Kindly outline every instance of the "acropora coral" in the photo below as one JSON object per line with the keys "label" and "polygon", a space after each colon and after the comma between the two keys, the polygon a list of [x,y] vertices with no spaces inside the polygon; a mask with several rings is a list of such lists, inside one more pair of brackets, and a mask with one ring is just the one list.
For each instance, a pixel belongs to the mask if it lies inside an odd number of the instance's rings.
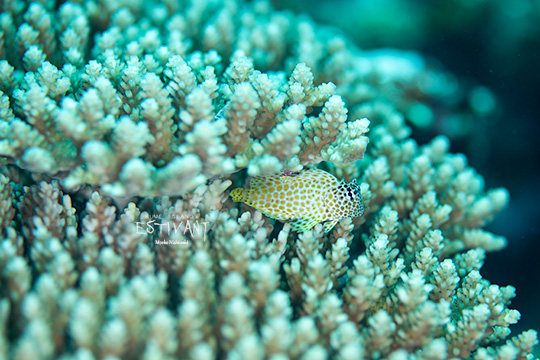
{"label": "acropora coral", "polygon": [[[468,165],[465,155],[449,153],[449,140],[442,136],[418,145],[400,111],[403,105],[445,96],[458,86],[451,75],[429,68],[420,55],[396,52],[372,54],[362,52],[334,29],[320,27],[304,16],[274,10],[268,1],[156,1],[100,0],[63,2],[6,0],[1,3],[0,30],[0,227],[0,358],[13,359],[346,359],[529,359],[538,336],[533,329],[511,337],[509,328],[521,315],[509,306],[516,289],[492,284],[480,274],[486,253],[504,248],[507,239],[483,229],[510,200],[506,189],[485,189],[483,178]],[[341,220],[329,234],[319,224],[301,233],[229,198],[229,190],[244,186],[251,177],[320,168],[349,183],[356,181],[363,201],[364,215]]]}

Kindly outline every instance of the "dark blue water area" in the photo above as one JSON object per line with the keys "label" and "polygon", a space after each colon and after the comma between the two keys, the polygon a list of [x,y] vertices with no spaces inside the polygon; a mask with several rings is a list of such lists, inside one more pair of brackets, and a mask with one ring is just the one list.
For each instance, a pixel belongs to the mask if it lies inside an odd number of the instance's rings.
{"label": "dark blue water area", "polygon": [[470,145],[458,142],[452,143],[452,151],[466,153],[471,166],[484,176],[488,188],[503,186],[510,191],[510,204],[487,229],[508,239],[508,247],[500,252],[488,254],[482,271],[483,276],[495,284],[504,285],[510,284],[517,288],[517,297],[513,299],[511,307],[518,309],[523,317],[519,323],[510,329],[515,333],[531,328],[540,329],[540,309],[538,305],[540,294],[540,113],[540,73],[534,64],[540,63],[540,52],[531,48],[529,52],[511,53],[501,57],[488,56],[488,52],[481,46],[481,35],[475,32],[441,38],[425,46],[421,51],[439,59],[447,69],[459,77],[469,77],[491,89],[498,98],[500,118],[495,125],[485,127],[483,146],[476,155],[467,151]]}

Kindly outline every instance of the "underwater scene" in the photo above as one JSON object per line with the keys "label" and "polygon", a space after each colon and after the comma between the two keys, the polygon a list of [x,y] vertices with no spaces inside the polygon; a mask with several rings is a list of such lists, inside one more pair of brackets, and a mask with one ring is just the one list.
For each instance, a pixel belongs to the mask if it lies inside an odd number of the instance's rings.
{"label": "underwater scene", "polygon": [[540,356],[537,331],[540,327],[539,174],[540,2],[533,0],[410,0],[72,0],[0,0],[0,360],[185,359],[193,360],[454,359],[533,359]]}

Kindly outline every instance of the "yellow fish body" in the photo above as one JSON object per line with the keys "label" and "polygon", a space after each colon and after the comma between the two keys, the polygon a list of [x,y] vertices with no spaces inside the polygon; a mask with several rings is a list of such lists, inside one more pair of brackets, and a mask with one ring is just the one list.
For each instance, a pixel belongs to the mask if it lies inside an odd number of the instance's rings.
{"label": "yellow fish body", "polygon": [[280,174],[256,177],[251,180],[249,189],[237,188],[230,193],[234,202],[243,202],[257,209],[269,217],[282,221],[290,222],[293,230],[298,231],[309,230],[318,223],[324,222],[324,231],[328,232],[342,219],[348,217],[353,218],[363,215],[363,205],[360,190],[354,179],[352,183],[339,182],[331,173],[318,169],[312,169],[299,172],[284,172]]}

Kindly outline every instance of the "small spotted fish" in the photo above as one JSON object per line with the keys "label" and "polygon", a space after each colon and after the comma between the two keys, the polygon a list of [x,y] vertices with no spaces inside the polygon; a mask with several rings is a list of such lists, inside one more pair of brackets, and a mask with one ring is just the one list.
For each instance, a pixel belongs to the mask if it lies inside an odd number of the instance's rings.
{"label": "small spotted fish", "polygon": [[325,232],[329,232],[341,219],[348,217],[352,218],[362,216],[364,210],[359,187],[354,179],[352,183],[339,182],[331,173],[318,169],[311,169],[298,172],[286,171],[282,173],[268,176],[259,176],[250,180],[250,189],[236,188],[230,193],[234,202],[243,202],[257,209],[269,217],[279,220],[290,222],[294,231],[305,231],[310,229],[318,223],[324,223],[323,227]]}

